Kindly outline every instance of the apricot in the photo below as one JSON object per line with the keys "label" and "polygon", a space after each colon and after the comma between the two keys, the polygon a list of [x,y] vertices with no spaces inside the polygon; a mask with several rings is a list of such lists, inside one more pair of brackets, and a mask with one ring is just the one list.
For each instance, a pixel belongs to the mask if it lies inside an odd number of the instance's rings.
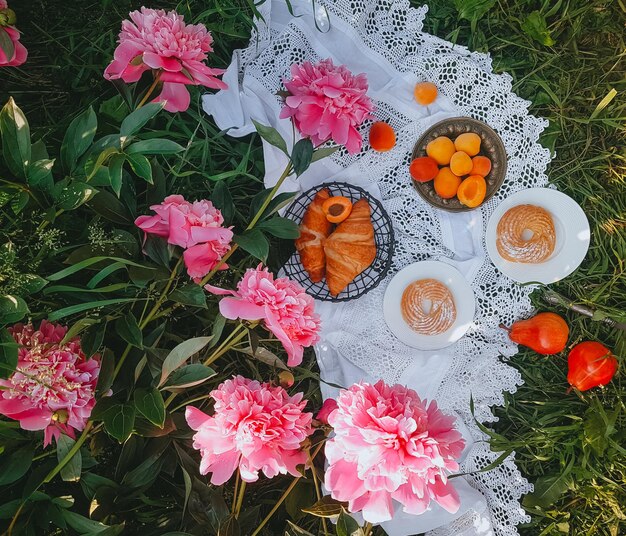
{"label": "apricot", "polygon": [[480,136],[477,134],[469,132],[470,133],[464,133],[460,135],[455,139],[454,143],[457,151],[463,151],[468,155],[472,157],[476,155],[480,152],[481,140]]}
{"label": "apricot", "polygon": [[396,136],[394,130],[388,123],[382,122],[374,122],[370,128],[369,135],[369,141],[371,148],[382,153],[390,150],[395,146],[396,140]]}
{"label": "apricot", "polygon": [[471,158],[468,154],[463,151],[456,151],[452,156],[450,162],[450,169],[455,175],[460,176],[467,175],[471,170],[473,166]]}
{"label": "apricot", "polygon": [[486,181],[481,175],[471,175],[464,180],[463,180],[458,189],[457,196],[460,202],[467,207],[474,208],[480,205],[484,201],[486,194]]}
{"label": "apricot", "polygon": [[427,155],[432,158],[440,165],[448,165],[452,156],[456,150],[454,144],[451,139],[445,136],[439,136],[427,144],[426,149]]}
{"label": "apricot", "polygon": [[462,183],[461,178],[453,173],[452,172],[449,167],[442,167],[439,171],[434,180],[434,188],[436,192],[441,198],[448,199],[453,198],[456,194],[460,184]]}
{"label": "apricot", "polygon": [[437,87],[434,83],[430,82],[419,82],[415,85],[414,92],[414,97],[417,102],[421,105],[428,105],[434,102],[437,97],[438,93]]}
{"label": "apricot", "polygon": [[347,198],[343,196],[332,196],[323,203],[322,208],[327,220],[331,223],[339,224],[348,218],[352,210],[352,202]]}
{"label": "apricot", "polygon": [[489,173],[491,169],[491,162],[488,157],[479,155],[472,158],[473,165],[470,175],[480,175],[486,177]]}
{"label": "apricot", "polygon": [[411,162],[409,171],[413,179],[419,182],[427,182],[433,179],[437,174],[439,170],[437,163],[434,159],[427,156],[425,157],[420,157],[415,159]]}

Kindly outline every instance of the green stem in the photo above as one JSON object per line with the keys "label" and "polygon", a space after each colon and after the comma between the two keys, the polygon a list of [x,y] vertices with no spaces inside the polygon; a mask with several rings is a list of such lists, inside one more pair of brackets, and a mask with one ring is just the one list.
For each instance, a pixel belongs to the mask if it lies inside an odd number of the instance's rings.
{"label": "green stem", "polygon": [[235,484],[233,492],[233,500],[231,508],[231,513],[233,516],[235,512],[238,495],[239,486],[240,482],[240,474],[238,470],[236,472],[236,477]]}
{"label": "green stem", "polygon": [[[252,536],[257,536],[265,525],[266,525],[274,514],[286,499],[302,477],[303,476],[298,476],[293,479],[289,486],[282,495],[265,518],[251,535]],[[324,445],[325,441],[322,441],[317,447],[312,456],[310,456],[311,461],[313,461]]]}
{"label": "green stem", "polygon": [[232,341],[230,345],[219,352],[214,354],[210,358],[205,361],[205,366],[208,366],[231,349],[247,335],[247,332],[242,332],[234,339]]}
{"label": "green stem", "polygon": [[[314,484],[317,500],[321,502],[322,496],[320,486],[315,469],[313,460],[310,454],[310,449],[309,451],[309,462],[311,467],[311,471],[313,476]],[[328,530],[326,520],[323,516],[321,519],[324,533],[325,536],[328,536]]]}
{"label": "green stem", "polygon": [[292,165],[291,160],[286,167],[282,174],[259,209],[246,229],[246,231],[252,229],[260,219],[273,198],[278,190],[282,185],[285,179],[291,174],[292,170]]}
{"label": "green stem", "polygon": [[[248,231],[252,229],[258,222],[274,197],[276,193],[283,183],[286,178],[292,173],[292,165],[290,161],[275,185],[245,230]],[[206,285],[209,280],[218,272],[223,265],[238,248],[238,244],[234,244],[231,248],[211,271],[204,277],[200,283],[201,286]]]}
{"label": "green stem", "polygon": [[[173,413],[185,406],[208,398],[212,395],[208,394],[203,394],[205,395],[200,396],[187,400],[175,407],[170,410],[170,413]],[[171,402],[175,397],[175,392],[165,401],[165,407],[167,408]]]}
{"label": "green stem", "polygon": [[161,71],[159,71],[155,77],[153,82],[142,99],[139,103],[135,109],[136,110],[137,110],[143,106],[147,101],[151,95],[158,84],[160,80],[161,75]]}
{"label": "green stem", "polygon": [[132,348],[132,344],[127,344],[119,360],[116,364],[113,375],[113,381],[117,377],[124,363]]}
{"label": "green stem", "polygon": [[166,316],[176,309],[182,305],[178,303],[176,303],[171,306],[163,310],[156,314],[152,317],[152,321],[153,321],[159,318]]}
{"label": "green stem", "polygon": [[[228,349],[230,348],[229,343],[233,342],[233,340],[241,331],[247,329],[244,325],[240,323],[209,357],[205,360],[204,365],[207,366],[214,361]],[[241,337],[234,342],[238,342],[243,337]]]}
{"label": "green stem", "polygon": [[[142,331],[153,318],[161,306],[167,298],[167,295],[172,285],[179,268],[184,258],[181,256],[172,271],[165,287],[159,298],[152,309],[143,321],[139,323],[139,327]],[[116,379],[124,363],[132,348],[132,344],[127,344],[127,345],[115,367],[113,375],[113,380]]]}
{"label": "green stem", "polygon": [[144,329],[148,323],[152,320],[153,316],[157,313],[161,306],[166,300],[170,289],[176,277],[178,270],[183,262],[183,257],[181,256],[172,271],[164,289],[159,298],[143,322],[139,325],[140,329]]}
{"label": "green stem", "polygon": [[33,462],[38,460],[43,459],[50,456],[54,454],[56,452],[53,450],[49,450],[45,452],[44,452],[41,454],[33,457],[32,460]]}
{"label": "green stem", "polygon": [[364,531],[364,536],[370,536],[370,535],[372,532],[373,527],[372,523],[368,522],[364,527],[363,533]]}
{"label": "green stem", "polygon": [[255,536],[259,534],[262,529],[267,523],[282,504],[286,499],[302,477],[297,477],[292,480],[289,486],[285,491],[280,498],[273,507],[269,513],[263,520],[251,536]]}
{"label": "green stem", "polygon": [[233,514],[235,518],[238,518],[240,513],[243,502],[246,486],[246,482],[242,480],[240,482],[239,490],[236,503],[234,512]]}
{"label": "green stem", "polygon": [[26,504],[26,501],[23,501],[14,515],[12,520],[6,532],[7,536],[12,536],[15,525],[20,515],[22,510]]}
{"label": "green stem", "polygon": [[[42,231],[44,229],[51,223],[50,220],[43,220],[38,227],[38,231]],[[57,217],[64,212],[64,209],[60,209],[56,211],[55,215],[55,219]]]}

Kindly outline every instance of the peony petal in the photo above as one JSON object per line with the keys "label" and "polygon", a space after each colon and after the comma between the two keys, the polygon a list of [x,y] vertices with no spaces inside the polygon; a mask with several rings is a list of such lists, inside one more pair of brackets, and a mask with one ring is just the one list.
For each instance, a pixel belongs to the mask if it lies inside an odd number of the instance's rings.
{"label": "peony petal", "polygon": [[163,69],[170,72],[177,72],[181,70],[182,66],[180,60],[175,58],[162,56],[152,52],[147,51],[143,53],[143,62],[151,68],[154,69]]}
{"label": "peony petal", "polygon": [[21,413],[19,419],[21,429],[32,431],[44,430],[51,422],[52,412],[38,409],[34,409],[23,413]]}
{"label": "peony petal", "polygon": [[393,506],[391,498],[389,494],[380,490],[379,492],[369,492],[367,500],[362,509],[363,518],[370,523],[378,524],[392,519],[393,513]]}
{"label": "peony petal", "polygon": [[434,496],[432,498],[447,511],[453,514],[459,510],[460,504],[459,496],[451,481],[445,484],[443,483],[441,479],[437,477],[434,484],[431,484],[429,487]]}
{"label": "peony petal", "polygon": [[212,474],[211,479],[211,483],[214,485],[221,485],[228,481],[236,469],[241,455],[234,449],[226,453],[218,456],[215,462],[211,467]]}
{"label": "peony petal", "polygon": [[57,443],[62,431],[54,425],[50,425],[45,428],[44,433],[44,438],[43,447],[45,448],[52,443],[53,438]]}
{"label": "peony petal", "polygon": [[225,298],[220,301],[219,308],[222,315],[228,319],[260,320],[265,318],[265,309],[261,306],[236,298]]}
{"label": "peony petal", "polygon": [[205,290],[206,290],[211,293],[217,295],[231,295],[235,296],[238,294],[234,291],[226,289],[223,289],[208,284],[204,286]]}
{"label": "peony petal", "polygon": [[192,406],[187,406],[185,410],[185,418],[190,428],[194,430],[198,431],[207,420],[211,419],[211,417],[200,410]]}
{"label": "peony petal", "polygon": [[159,79],[163,82],[169,82],[186,85],[197,85],[194,80],[189,77],[186,73],[181,71],[175,72],[171,72],[163,71]]}
{"label": "peony petal", "polygon": [[214,241],[227,244],[231,242],[233,235],[232,230],[222,227],[206,227],[192,226],[189,235],[188,247],[203,242],[212,242]]}
{"label": "peony petal", "polygon": [[430,497],[420,497],[412,490],[411,485],[407,483],[406,485],[401,486],[392,494],[392,498],[403,504],[403,510],[408,513],[414,515],[419,515],[425,512],[428,508],[430,501]]}
{"label": "peony petal", "polygon": [[356,464],[345,460],[341,460],[328,467],[325,477],[325,485],[330,491],[333,498],[340,501],[346,501],[362,495],[367,492],[362,481],[358,476],[358,468]]}
{"label": "peony petal", "polygon": [[165,110],[173,113],[185,111],[189,108],[190,102],[190,95],[184,84],[177,83],[165,82],[161,93],[153,102],[166,102]]}

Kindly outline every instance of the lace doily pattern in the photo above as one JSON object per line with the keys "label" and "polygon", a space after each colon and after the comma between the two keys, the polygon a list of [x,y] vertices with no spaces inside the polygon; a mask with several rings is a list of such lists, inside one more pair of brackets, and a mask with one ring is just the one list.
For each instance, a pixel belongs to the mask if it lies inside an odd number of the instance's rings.
{"label": "lace doily pattern", "polygon": [[[388,70],[435,82],[441,93],[452,103],[457,115],[474,117],[489,124],[502,138],[508,154],[508,171],[503,185],[493,198],[478,210],[479,232],[466,238],[473,243],[474,250],[463,255],[455,252],[454,239],[446,232],[442,214],[418,197],[411,184],[408,167],[413,143],[430,124],[425,117],[418,117],[395,100],[378,94],[376,118],[391,123],[397,134],[398,144],[390,152],[373,155],[366,144],[360,154],[352,155],[340,150],[331,157],[341,167],[356,166],[362,177],[378,186],[396,232],[396,250],[391,273],[381,285],[360,299],[345,306],[335,322],[346,330],[337,349],[340,354],[371,374],[395,383],[415,360],[414,351],[394,338],[380,317],[386,285],[395,272],[408,264],[430,258],[474,263],[470,274],[478,305],[474,322],[467,334],[450,348],[452,362],[437,392],[439,407],[459,414],[471,432],[475,444],[464,461],[462,471],[470,473],[467,480],[487,498],[489,512],[471,512],[450,525],[431,532],[431,536],[459,536],[471,530],[477,533],[486,514],[497,536],[515,536],[518,523],[530,521],[519,503],[521,496],[533,489],[515,467],[513,454],[494,470],[478,472],[497,458],[499,454],[490,451],[485,437],[473,420],[492,423],[495,419],[489,407],[503,404],[503,391],[514,392],[521,381],[520,373],[506,364],[506,359],[517,351],[499,327],[500,323],[509,324],[530,312],[530,287],[520,287],[499,272],[487,257],[483,237],[488,219],[500,201],[521,189],[546,186],[545,170],[550,160],[550,153],[537,142],[548,122],[528,114],[528,103],[513,93],[509,74],[493,74],[489,55],[474,52],[422,32],[423,20],[428,7],[411,8],[407,0],[333,0],[325,3],[332,25],[337,25],[363,53]],[[325,58],[315,47],[306,27],[296,17],[277,33],[261,23],[247,50],[239,52],[240,79],[250,77],[272,94],[277,92],[292,63]],[[476,413],[471,415],[469,405],[472,396]]]}

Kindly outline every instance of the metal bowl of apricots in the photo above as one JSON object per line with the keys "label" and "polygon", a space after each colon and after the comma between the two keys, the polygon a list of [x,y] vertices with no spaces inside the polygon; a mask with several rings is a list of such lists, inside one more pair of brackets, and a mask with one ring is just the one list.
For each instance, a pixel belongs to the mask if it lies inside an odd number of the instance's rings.
{"label": "metal bowl of apricots", "polygon": [[430,204],[445,211],[458,212],[468,211],[479,207],[493,196],[503,182],[507,168],[507,157],[505,148],[501,139],[495,131],[484,122],[469,117],[458,117],[443,120],[437,123],[424,132],[415,145],[411,156],[410,172],[416,191]]}

